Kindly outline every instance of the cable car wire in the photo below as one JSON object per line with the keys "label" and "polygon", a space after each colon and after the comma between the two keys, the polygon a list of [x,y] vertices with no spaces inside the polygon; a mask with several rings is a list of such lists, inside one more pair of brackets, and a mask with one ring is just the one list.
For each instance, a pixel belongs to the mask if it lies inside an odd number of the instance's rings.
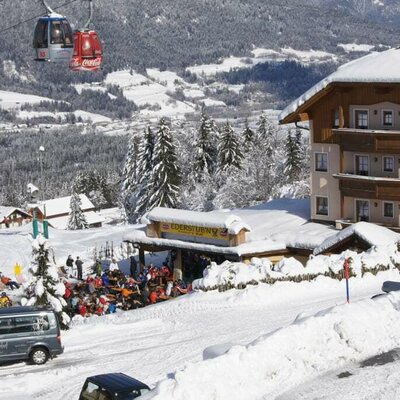
{"label": "cable car wire", "polygon": [[[25,20],[19,22],[14,25],[8,27],[4,29],[0,30],[0,34],[12,29],[13,29],[21,25],[22,24],[26,23],[41,17],[43,14],[42,12],[42,14],[35,16]],[[54,7],[54,10],[56,10],[64,7],[77,1],[79,0],[70,0],[70,1],[56,7]]]}

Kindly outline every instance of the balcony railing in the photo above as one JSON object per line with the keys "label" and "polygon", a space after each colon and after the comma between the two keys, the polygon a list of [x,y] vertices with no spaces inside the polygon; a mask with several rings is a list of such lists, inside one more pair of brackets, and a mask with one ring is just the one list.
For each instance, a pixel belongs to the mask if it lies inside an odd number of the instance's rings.
{"label": "balcony railing", "polygon": [[384,153],[392,153],[400,154],[400,131],[396,130],[375,130],[367,129],[345,128],[332,129],[334,136],[335,143],[339,144],[343,151],[367,152]]}
{"label": "balcony railing", "polygon": [[332,175],[339,180],[339,188],[342,194],[347,197],[388,200],[395,201],[400,201],[400,179],[381,177],[375,177],[341,173]]}

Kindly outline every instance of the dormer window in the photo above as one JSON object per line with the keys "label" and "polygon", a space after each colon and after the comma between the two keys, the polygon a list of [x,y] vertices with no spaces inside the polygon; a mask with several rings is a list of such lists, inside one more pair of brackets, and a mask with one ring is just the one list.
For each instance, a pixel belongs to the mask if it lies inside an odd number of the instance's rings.
{"label": "dormer window", "polygon": [[392,127],[393,125],[393,111],[391,110],[383,110],[382,113],[382,118],[383,126],[386,127]]}
{"label": "dormer window", "polygon": [[356,129],[368,129],[369,125],[369,119],[368,110],[355,110],[355,125]]}

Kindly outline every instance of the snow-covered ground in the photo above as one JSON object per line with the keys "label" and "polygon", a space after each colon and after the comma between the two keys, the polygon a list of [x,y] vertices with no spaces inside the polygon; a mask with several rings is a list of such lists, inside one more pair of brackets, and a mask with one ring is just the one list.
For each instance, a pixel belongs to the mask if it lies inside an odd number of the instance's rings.
{"label": "snow-covered ground", "polygon": [[54,101],[51,99],[46,97],[42,97],[34,95],[20,93],[8,91],[0,90],[0,108],[8,110],[19,108],[23,104],[37,104],[43,101]]}
{"label": "snow-covered ground", "polygon": [[[159,386],[161,399],[237,399],[256,399],[268,394],[268,399],[332,368],[388,349],[398,339],[388,336],[400,323],[393,320],[398,313],[386,303],[376,305],[371,301],[347,305],[322,313],[316,318],[305,318],[317,312],[344,302],[344,284],[327,278],[322,278],[310,283],[280,283],[273,286],[261,285],[240,291],[196,293],[143,309],[84,321],[78,319],[71,330],[63,333],[65,354],[41,367],[18,363],[0,367],[0,399],[6,393],[23,391],[38,399],[76,399],[86,376],[109,372],[123,372],[133,376],[154,387],[159,380],[167,380]],[[378,292],[384,279],[399,279],[397,271],[359,279],[351,279],[352,299],[368,297]],[[237,345],[225,356],[202,362],[203,352],[209,346],[229,342]],[[369,323],[375,327],[368,334]],[[172,378],[175,370],[183,370]],[[380,328],[390,323],[386,329]]]}

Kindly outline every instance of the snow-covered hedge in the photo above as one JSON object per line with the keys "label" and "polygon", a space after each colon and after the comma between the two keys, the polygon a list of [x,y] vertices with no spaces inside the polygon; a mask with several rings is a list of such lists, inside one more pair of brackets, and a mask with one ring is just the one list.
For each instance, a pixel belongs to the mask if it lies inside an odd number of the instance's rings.
{"label": "snow-covered hedge", "polygon": [[294,258],[284,258],[278,263],[273,266],[269,259],[252,258],[250,264],[226,261],[220,265],[213,263],[203,271],[203,278],[193,281],[193,288],[206,291],[217,289],[221,291],[236,288],[242,289],[247,285],[255,285],[261,282],[272,284],[278,281],[310,281],[319,276],[325,276],[340,280],[344,278],[344,263],[346,258],[349,262],[350,276],[362,277],[367,272],[375,274],[380,271],[392,269],[400,269],[400,252],[397,243],[386,246],[373,247],[368,251],[361,253],[348,250],[340,254],[311,256],[305,266],[299,261]]}
{"label": "snow-covered hedge", "polygon": [[400,293],[396,293],[374,299],[338,306],[319,313],[311,317],[299,318],[291,325],[263,336],[246,346],[233,346],[226,354],[196,363],[189,363],[171,378],[161,381],[153,391],[143,399],[203,400],[208,399],[273,399],[302,383],[328,371],[333,367],[338,368],[352,362],[357,362],[400,346]]}

